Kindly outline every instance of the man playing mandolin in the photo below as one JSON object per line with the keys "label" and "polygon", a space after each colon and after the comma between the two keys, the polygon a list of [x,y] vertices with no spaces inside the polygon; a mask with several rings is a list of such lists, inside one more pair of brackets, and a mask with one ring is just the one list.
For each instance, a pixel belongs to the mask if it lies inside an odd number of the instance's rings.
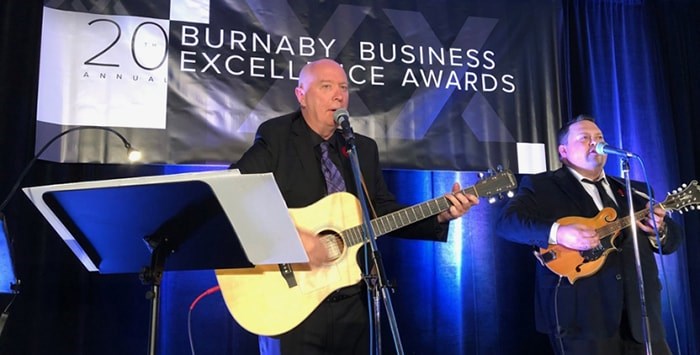
{"label": "man playing mandolin", "polygon": [[[554,171],[523,177],[517,195],[505,205],[497,223],[496,233],[503,238],[537,248],[535,254],[545,267],[537,266],[536,277],[535,313],[537,330],[548,335],[554,352],[561,355],[587,354],[646,354],[646,348],[636,270],[633,240],[630,230],[623,221],[629,221],[625,183],[606,175],[603,169],[608,156],[596,153],[595,144],[604,141],[602,132],[591,117],[581,115],[566,123],[558,132],[558,153],[564,166]],[[661,311],[661,289],[654,252],[659,252],[655,239],[646,237],[654,235],[654,222],[660,233],[663,254],[675,251],[683,240],[677,226],[668,216],[662,206],[655,206],[652,214],[648,213],[649,203],[644,194],[647,190],[644,184],[633,182],[633,202],[635,211],[647,210],[638,214],[637,221],[641,266],[643,272],[646,308],[649,321],[649,338],[654,354],[671,354],[665,335]]]}

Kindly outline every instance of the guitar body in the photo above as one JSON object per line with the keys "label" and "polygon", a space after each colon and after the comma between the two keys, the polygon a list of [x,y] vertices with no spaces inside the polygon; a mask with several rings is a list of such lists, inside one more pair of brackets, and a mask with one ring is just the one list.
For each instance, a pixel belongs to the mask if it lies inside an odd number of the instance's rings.
{"label": "guitar body", "polygon": [[[595,274],[603,265],[608,255],[613,251],[617,250],[613,244],[614,240],[619,233],[619,230],[607,236],[601,236],[601,243],[598,249],[593,249],[589,251],[581,251],[572,249],[559,245],[554,245],[550,244],[547,249],[539,248],[540,259],[547,268],[560,276],[567,277],[572,285],[577,279]],[[581,224],[600,229],[612,222],[616,219],[617,215],[615,210],[611,208],[605,208],[592,218],[587,218],[574,216],[561,218],[557,221],[560,225]]]}
{"label": "guitar body", "polygon": [[[231,314],[242,327],[254,334],[270,336],[282,334],[294,328],[310,315],[326,297],[336,290],[360,282],[363,276],[357,261],[357,252],[365,243],[362,225],[362,210],[359,202],[354,195],[344,192],[329,195],[307,207],[288,210],[296,228],[316,234],[327,248],[332,260],[323,266],[311,269],[308,263],[292,264],[282,272],[280,265],[259,265],[253,268],[216,270],[216,276],[225,302]],[[369,222],[376,238],[449,209],[452,204],[443,196],[429,201],[386,214]],[[518,182],[509,170],[482,179],[475,185],[454,193],[468,193],[480,197],[486,197],[504,193],[516,187]],[[291,276],[286,272],[289,267],[292,271]]]}
{"label": "guitar body", "polygon": [[[339,257],[323,267],[311,269],[308,264],[291,264],[296,285],[290,287],[282,274],[278,265],[259,265],[253,268],[216,270],[216,276],[225,302],[231,314],[242,327],[254,334],[270,336],[285,333],[298,325],[329,295],[337,289],[355,284],[361,280],[361,271],[357,263],[356,255],[362,244],[357,244],[343,249]],[[308,230],[320,236],[339,232],[362,223],[362,212],[358,200],[350,193],[334,193],[307,207],[288,210],[297,228]]]}

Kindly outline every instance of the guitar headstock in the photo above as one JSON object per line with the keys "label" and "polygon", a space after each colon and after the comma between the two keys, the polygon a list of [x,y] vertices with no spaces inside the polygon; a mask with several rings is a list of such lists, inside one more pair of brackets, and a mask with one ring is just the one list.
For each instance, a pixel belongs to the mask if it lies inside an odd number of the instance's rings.
{"label": "guitar headstock", "polygon": [[504,196],[511,197],[513,196],[513,191],[511,191],[517,187],[517,181],[512,172],[499,166],[497,171],[490,169],[485,173],[479,173],[480,181],[473,186],[475,194],[480,197],[489,197],[489,203],[494,203],[499,199],[503,199]]}
{"label": "guitar headstock", "polygon": [[700,205],[700,188],[697,181],[693,180],[688,184],[682,184],[681,187],[668,193],[667,199],[660,204],[665,208],[671,210],[677,210],[682,214],[684,211],[700,209],[696,206]]}

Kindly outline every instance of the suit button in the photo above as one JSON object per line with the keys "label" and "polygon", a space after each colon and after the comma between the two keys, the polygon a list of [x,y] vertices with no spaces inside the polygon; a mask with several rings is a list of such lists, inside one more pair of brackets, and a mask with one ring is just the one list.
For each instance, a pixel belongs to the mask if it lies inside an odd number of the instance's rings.
{"label": "suit button", "polygon": [[615,278],[617,279],[615,280],[621,280],[622,278],[622,277],[620,274],[616,274]]}

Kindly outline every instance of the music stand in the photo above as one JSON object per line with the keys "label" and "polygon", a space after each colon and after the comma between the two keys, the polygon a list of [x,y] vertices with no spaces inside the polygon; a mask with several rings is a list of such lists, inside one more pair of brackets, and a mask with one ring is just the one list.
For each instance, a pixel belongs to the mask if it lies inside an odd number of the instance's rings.
{"label": "music stand", "polygon": [[280,192],[271,173],[241,175],[235,170],[216,171],[94,181],[23,188],[25,193],[89,272],[105,273],[139,273],[144,282],[153,286],[150,294],[152,302],[149,353],[155,354],[158,325],[159,289],[162,272],[170,270],[201,270],[242,267],[263,264],[306,263],[308,259]]}

